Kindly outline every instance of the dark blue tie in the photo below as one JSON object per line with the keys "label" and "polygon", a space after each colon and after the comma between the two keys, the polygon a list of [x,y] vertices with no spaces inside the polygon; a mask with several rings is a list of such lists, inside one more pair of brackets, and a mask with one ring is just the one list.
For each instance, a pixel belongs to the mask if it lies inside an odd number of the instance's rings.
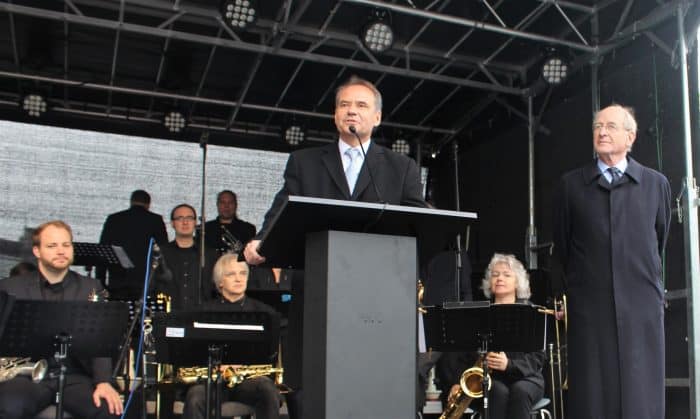
{"label": "dark blue tie", "polygon": [[622,172],[616,167],[611,167],[607,169],[607,170],[611,176],[611,182],[610,180],[611,185],[614,185],[618,183],[622,177]]}

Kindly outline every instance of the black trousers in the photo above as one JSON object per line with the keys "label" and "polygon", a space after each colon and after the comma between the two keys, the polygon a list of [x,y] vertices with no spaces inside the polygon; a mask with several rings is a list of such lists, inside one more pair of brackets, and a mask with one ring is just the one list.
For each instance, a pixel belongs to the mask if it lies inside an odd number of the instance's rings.
{"label": "black trousers", "polygon": [[[254,407],[256,419],[279,419],[280,396],[278,389],[272,380],[268,377],[255,377],[244,380],[242,383],[237,384],[232,390],[224,386],[222,393],[222,400],[235,401],[243,403]],[[197,384],[191,386],[186,393],[182,419],[204,419],[207,417],[206,412],[206,389],[205,384]],[[215,386],[212,386],[212,392],[215,391]]]}
{"label": "black trousers", "polygon": [[493,379],[491,389],[489,393],[489,419],[529,419],[532,406],[542,398],[544,394],[544,390],[541,386],[526,380],[518,380],[507,383],[497,379]]}
{"label": "black trousers", "polygon": [[[55,401],[55,396],[58,386],[57,379],[47,379],[39,383],[33,383],[29,377],[19,376],[0,384],[0,419],[18,419],[31,418]],[[64,410],[79,418],[88,419],[114,419],[120,416],[110,414],[106,403],[103,399],[99,408],[95,406],[93,399],[94,386],[90,377],[77,374],[67,374],[65,383],[63,397]]]}

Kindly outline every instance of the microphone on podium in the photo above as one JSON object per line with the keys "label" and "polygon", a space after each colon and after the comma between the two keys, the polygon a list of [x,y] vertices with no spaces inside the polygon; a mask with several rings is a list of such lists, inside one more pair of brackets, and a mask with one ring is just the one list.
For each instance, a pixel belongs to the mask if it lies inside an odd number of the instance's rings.
{"label": "microphone on podium", "polygon": [[[370,178],[372,184],[376,194],[379,203],[385,203],[380,193],[377,185],[374,179],[372,171],[370,166],[367,162],[367,168]],[[358,140],[363,157],[366,163],[367,161],[367,156],[363,146],[362,141],[354,125],[350,125],[348,128],[350,132],[354,134],[354,135]]]}

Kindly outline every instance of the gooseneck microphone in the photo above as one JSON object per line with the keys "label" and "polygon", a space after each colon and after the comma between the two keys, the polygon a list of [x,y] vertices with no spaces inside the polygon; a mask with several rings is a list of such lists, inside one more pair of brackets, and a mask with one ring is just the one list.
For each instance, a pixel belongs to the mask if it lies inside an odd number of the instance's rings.
{"label": "gooseneck microphone", "polygon": [[367,160],[367,156],[363,146],[362,141],[354,125],[350,125],[348,128],[351,133],[353,133],[358,140],[362,154],[364,159],[367,164],[367,168],[370,178],[372,184],[378,199],[378,203],[385,203],[380,193],[377,185],[374,179],[372,171],[370,166]]}

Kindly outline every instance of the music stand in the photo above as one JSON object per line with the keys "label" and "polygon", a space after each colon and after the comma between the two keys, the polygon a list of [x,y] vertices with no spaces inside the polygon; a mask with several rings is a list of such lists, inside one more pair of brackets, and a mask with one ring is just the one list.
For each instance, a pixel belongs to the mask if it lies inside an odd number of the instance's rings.
{"label": "music stand", "polygon": [[66,367],[64,361],[69,356],[82,359],[101,357],[113,357],[117,352],[128,321],[128,309],[126,303],[116,302],[101,302],[77,301],[63,302],[28,300],[15,300],[0,341],[0,356],[18,356],[39,359],[55,358],[60,367],[58,381],[56,419],[63,418],[63,390],[65,382]]}
{"label": "music stand", "polygon": [[[207,364],[208,372],[205,395],[206,399],[206,416],[210,416],[211,373],[212,369],[224,364],[270,364],[275,357],[278,349],[280,320],[278,313],[258,312],[230,312],[225,304],[207,307],[209,311],[184,311],[173,313],[155,313],[153,319],[153,332],[156,344],[156,361],[160,363],[172,364],[180,366],[199,366]],[[220,419],[220,403],[215,404],[215,417]]]}
{"label": "music stand", "polygon": [[134,266],[126,252],[121,246],[109,245],[95,243],[79,242],[73,242],[74,252],[74,260],[73,265],[90,267],[97,266],[119,266],[125,269],[133,268]]}
{"label": "music stand", "polygon": [[[529,304],[494,304],[484,301],[478,302],[467,302],[447,303],[442,306],[426,307],[424,322],[427,346],[433,350],[445,352],[465,352],[476,351],[483,355],[490,351],[529,352],[544,351],[546,344],[546,315],[539,312],[538,308]],[[482,364],[483,374],[482,389],[490,389],[488,367],[484,356]],[[488,391],[483,390],[483,418],[488,419]]]}

